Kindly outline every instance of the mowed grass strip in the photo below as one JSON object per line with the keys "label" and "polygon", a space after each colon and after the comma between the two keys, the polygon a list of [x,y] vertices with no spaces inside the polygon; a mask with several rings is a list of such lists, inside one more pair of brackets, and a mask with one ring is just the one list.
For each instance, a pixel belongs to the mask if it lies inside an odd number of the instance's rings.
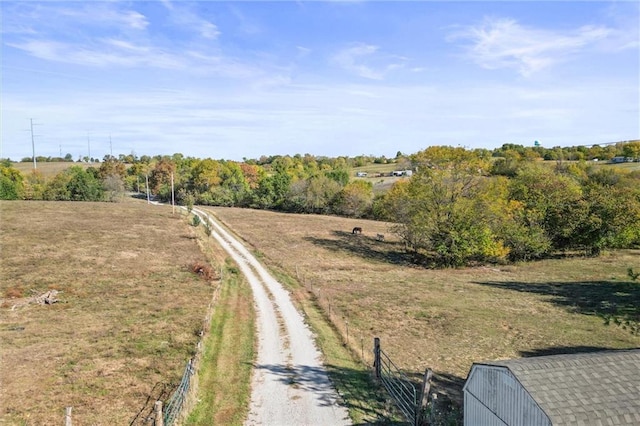
{"label": "mowed grass strip", "polygon": [[[137,201],[119,203],[25,202],[0,202],[1,221],[0,286],[0,376],[2,380],[0,391],[0,424],[62,424],[66,407],[73,407],[73,423],[99,425],[128,424],[140,410],[156,384],[177,383],[182,375],[186,362],[194,353],[214,286],[190,271],[190,264],[206,261],[196,241],[195,229],[177,214],[173,216],[170,207],[153,206]],[[59,304],[18,306],[30,297],[41,294],[51,289],[59,290]]]}
{"label": "mowed grass strip", "polygon": [[[640,250],[612,251],[596,258],[562,258],[512,265],[493,265],[470,268],[433,270],[417,267],[408,262],[401,243],[390,233],[388,223],[326,216],[288,214],[246,209],[216,208],[214,213],[262,255],[262,260],[303,286],[315,299],[345,341],[348,328],[350,352],[363,358],[366,365],[371,365],[371,351],[374,337],[380,337],[383,349],[399,367],[419,380],[427,367],[436,371],[437,391],[460,404],[462,384],[473,362],[554,353],[584,351],[606,348],[640,348],[640,338],[617,326],[605,326],[601,315],[614,305],[623,310],[637,310],[640,305],[640,285],[631,282],[626,273],[628,267],[640,268]],[[355,225],[363,228],[363,235],[350,234]],[[377,241],[377,234],[385,234],[384,241]]]}
{"label": "mowed grass strip", "polygon": [[223,277],[221,292],[214,309],[209,332],[204,341],[204,350],[198,373],[198,382],[197,403],[185,422],[188,425],[241,425],[246,417],[250,396],[250,388],[254,351],[254,340],[255,318],[251,290],[244,278],[234,266],[227,265]]}

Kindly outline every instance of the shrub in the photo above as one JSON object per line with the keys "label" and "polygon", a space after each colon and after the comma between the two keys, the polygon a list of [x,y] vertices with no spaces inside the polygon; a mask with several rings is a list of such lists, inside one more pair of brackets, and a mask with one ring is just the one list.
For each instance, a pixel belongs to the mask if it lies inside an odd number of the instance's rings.
{"label": "shrub", "polygon": [[195,262],[191,267],[192,272],[200,276],[209,282],[215,278],[215,274],[211,266],[205,263],[199,262]]}

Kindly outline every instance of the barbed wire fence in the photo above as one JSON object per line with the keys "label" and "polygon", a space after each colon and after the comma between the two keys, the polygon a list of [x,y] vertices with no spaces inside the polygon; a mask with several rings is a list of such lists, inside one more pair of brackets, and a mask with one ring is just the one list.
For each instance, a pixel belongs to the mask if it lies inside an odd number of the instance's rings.
{"label": "barbed wire fence", "polygon": [[366,335],[356,327],[350,321],[349,315],[342,310],[340,306],[336,303],[330,290],[319,285],[315,278],[305,276],[299,272],[296,267],[296,278],[310,294],[312,299],[320,309],[321,313],[336,330],[344,346],[351,351],[355,358],[368,368],[372,368],[374,360],[373,355],[369,347],[373,336]]}

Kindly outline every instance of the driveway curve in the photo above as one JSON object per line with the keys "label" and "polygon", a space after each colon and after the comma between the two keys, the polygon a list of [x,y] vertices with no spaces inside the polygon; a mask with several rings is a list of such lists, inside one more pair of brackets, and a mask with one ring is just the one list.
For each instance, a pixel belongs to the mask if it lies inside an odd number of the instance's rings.
{"label": "driveway curve", "polygon": [[321,360],[321,355],[314,342],[313,334],[293,304],[289,294],[283,287],[240,242],[227,232],[211,215],[200,209],[193,208],[193,212],[211,225],[211,234],[236,262],[252,288],[257,314],[258,351],[253,373],[250,409],[245,425],[281,425],[338,426],[351,424],[347,409],[339,403],[340,399],[329,379]]}

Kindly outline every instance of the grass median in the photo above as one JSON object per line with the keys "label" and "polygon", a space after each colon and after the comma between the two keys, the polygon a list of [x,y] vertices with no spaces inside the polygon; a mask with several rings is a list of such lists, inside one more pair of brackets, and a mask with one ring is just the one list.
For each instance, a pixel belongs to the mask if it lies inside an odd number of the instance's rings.
{"label": "grass median", "polygon": [[221,424],[233,426],[242,424],[246,416],[250,397],[250,388],[254,349],[255,315],[253,306],[251,290],[245,279],[233,265],[228,261],[223,270],[219,296],[213,309],[210,328],[204,340],[203,352],[198,371],[198,387],[195,406],[187,418],[185,425]]}

